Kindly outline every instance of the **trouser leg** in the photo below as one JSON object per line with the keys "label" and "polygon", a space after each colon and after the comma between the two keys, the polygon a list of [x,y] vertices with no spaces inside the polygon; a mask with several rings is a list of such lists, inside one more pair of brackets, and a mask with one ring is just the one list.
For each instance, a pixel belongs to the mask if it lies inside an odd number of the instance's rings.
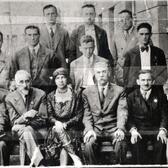
{"label": "trouser leg", "polygon": [[97,164],[98,161],[97,160],[98,145],[94,138],[91,137],[89,141],[90,142],[86,142],[84,148],[84,152],[87,164]]}
{"label": "trouser leg", "polygon": [[10,149],[7,149],[7,146],[5,141],[0,141],[0,165],[5,165],[3,166],[8,165],[9,165],[9,153],[8,150]]}
{"label": "trouser leg", "polygon": [[127,148],[126,142],[127,141],[124,140],[116,142],[114,146],[114,150],[116,155],[116,162],[122,164],[126,163],[126,146]]}
{"label": "trouser leg", "polygon": [[153,146],[154,144],[153,159],[153,163],[156,164],[166,164],[166,144],[164,144],[160,141],[157,141],[156,136],[155,139]]}
{"label": "trouser leg", "polygon": [[[38,166],[40,162],[43,158],[43,157],[39,148],[37,145],[36,138],[37,140],[34,129],[30,126],[19,125],[15,125],[12,129],[12,131],[18,135],[20,142],[25,143],[25,149],[27,153],[31,160],[31,162],[35,164],[35,166]],[[21,157],[23,156],[19,156]],[[21,159],[23,158],[19,158]]]}

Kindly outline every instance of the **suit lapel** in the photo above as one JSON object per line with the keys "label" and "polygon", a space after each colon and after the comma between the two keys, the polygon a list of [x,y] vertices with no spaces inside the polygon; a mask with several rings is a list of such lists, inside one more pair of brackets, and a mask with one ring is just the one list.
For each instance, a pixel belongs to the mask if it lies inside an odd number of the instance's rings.
{"label": "suit lapel", "polygon": [[15,107],[18,109],[15,111],[18,111],[20,115],[21,115],[27,111],[24,101],[21,95],[18,91],[14,92],[16,93],[16,95],[14,99],[15,103]]}
{"label": "suit lapel", "polygon": [[60,30],[57,24],[56,27],[54,35],[54,49],[56,50],[59,42],[60,40],[61,31]]}
{"label": "suit lapel", "polygon": [[46,56],[45,50],[40,44],[40,47],[37,54],[37,65],[38,63],[37,68],[36,77],[34,78],[37,78],[41,71],[41,70],[46,62],[46,60],[48,56],[47,54]]}
{"label": "suit lapel", "polygon": [[93,93],[91,93],[92,99],[93,101],[94,99],[94,101],[100,110],[101,108],[101,104],[99,96],[98,86],[96,85],[94,85],[94,86],[91,92]]}
{"label": "suit lapel", "polygon": [[113,97],[114,99],[115,93],[114,95],[115,92],[111,84],[109,84],[107,92],[107,95],[105,96],[104,107],[103,105],[103,110],[105,110],[109,104],[110,102],[111,104]]}
{"label": "suit lapel", "polygon": [[99,47],[99,43],[101,40],[101,32],[97,26],[95,24],[95,31],[96,37],[97,51],[99,51],[100,45]]}
{"label": "suit lapel", "polygon": [[31,59],[30,52],[28,47],[26,47],[22,55],[23,55],[25,59],[24,62],[25,60],[24,64],[25,62],[25,67],[24,67],[31,75]]}
{"label": "suit lapel", "polygon": [[52,43],[51,45],[52,41],[51,43],[51,38],[48,30],[46,26],[47,25],[43,25],[43,30],[42,28],[43,32],[42,30],[43,36],[44,37],[43,40],[45,40],[46,44],[47,42],[48,48],[51,48]]}

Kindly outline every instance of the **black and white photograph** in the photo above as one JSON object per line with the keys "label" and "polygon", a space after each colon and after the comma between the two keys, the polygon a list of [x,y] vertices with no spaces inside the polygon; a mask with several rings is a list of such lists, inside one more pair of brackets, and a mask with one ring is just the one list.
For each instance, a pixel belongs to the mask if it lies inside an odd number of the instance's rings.
{"label": "black and white photograph", "polygon": [[77,168],[120,167],[168,167],[168,0],[163,0],[0,0],[0,167],[20,168],[49,167]]}

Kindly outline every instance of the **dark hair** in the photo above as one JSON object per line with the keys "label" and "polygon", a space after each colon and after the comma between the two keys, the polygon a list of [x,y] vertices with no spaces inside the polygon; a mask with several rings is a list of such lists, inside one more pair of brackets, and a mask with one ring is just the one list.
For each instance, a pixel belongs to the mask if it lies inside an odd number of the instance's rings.
{"label": "dark hair", "polygon": [[90,42],[96,43],[95,42],[92,36],[88,35],[83,35],[80,40],[80,44],[86,43],[86,44]]}
{"label": "dark hair", "polygon": [[128,13],[132,19],[132,12],[126,9],[123,10],[118,13],[120,14],[124,13]]}
{"label": "dark hair", "polygon": [[84,8],[93,8],[95,12],[95,6],[92,4],[85,4],[82,6],[82,10]]}
{"label": "dark hair", "polygon": [[54,5],[50,4],[43,7],[43,13],[44,15],[44,11],[49,8],[54,8],[57,15],[57,9]]}
{"label": "dark hair", "polygon": [[142,23],[137,26],[137,31],[138,31],[142,28],[147,28],[151,34],[152,32],[152,26],[148,23]]}
{"label": "dark hair", "polygon": [[3,42],[3,33],[1,31],[0,34],[2,42]]}
{"label": "dark hair", "polygon": [[26,35],[26,30],[31,29],[36,29],[38,34],[40,35],[40,30],[38,26],[32,25],[27,25],[29,26],[25,27],[24,32]]}
{"label": "dark hair", "polygon": [[151,74],[153,80],[153,74],[151,70],[143,69],[145,70],[140,70],[138,74],[138,78],[141,74],[146,74],[147,73]]}

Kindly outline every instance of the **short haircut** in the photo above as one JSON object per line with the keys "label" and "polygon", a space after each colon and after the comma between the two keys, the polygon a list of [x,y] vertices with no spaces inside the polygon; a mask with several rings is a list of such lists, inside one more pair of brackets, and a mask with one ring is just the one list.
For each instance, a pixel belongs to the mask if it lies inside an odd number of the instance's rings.
{"label": "short haircut", "polygon": [[26,72],[28,71],[22,70],[18,70],[15,75],[15,79],[16,85],[19,79],[20,81],[20,76],[26,75],[31,81],[31,77],[30,73]]}
{"label": "short haircut", "polygon": [[153,78],[153,74],[151,70],[146,70],[148,69],[144,70],[146,69],[142,70],[140,70],[138,74],[138,79],[141,74],[146,74],[147,73],[151,74],[152,80]]}
{"label": "short haircut", "polygon": [[94,69],[98,67],[107,67],[107,68],[109,71],[111,67],[110,67],[109,63],[105,61],[100,61],[102,62],[99,61],[94,64]]}
{"label": "short haircut", "polygon": [[124,13],[128,13],[132,19],[132,12],[126,9],[123,10],[118,13],[120,14]]}
{"label": "short haircut", "polygon": [[50,8],[54,8],[57,15],[57,9],[54,5],[50,4],[49,4],[43,7],[43,15],[45,10]]}
{"label": "short haircut", "polygon": [[81,46],[84,42],[86,44],[90,42],[91,42],[95,43],[94,38],[92,36],[88,35],[83,35],[80,40],[80,41]]}
{"label": "short haircut", "polygon": [[152,32],[152,26],[148,23],[142,23],[137,26],[137,31],[138,31],[142,28],[147,28],[151,34]]}
{"label": "short haircut", "polygon": [[82,8],[82,9],[87,8],[93,8],[94,10],[95,11],[96,11],[95,8],[96,7],[92,4],[87,4],[87,3],[83,5]]}
{"label": "short haircut", "polygon": [[29,25],[25,27],[24,32],[26,35],[26,30],[31,29],[36,29],[38,34],[40,35],[40,30],[38,26],[33,25]]}
{"label": "short haircut", "polygon": [[0,34],[2,42],[3,42],[3,33],[1,31]]}

